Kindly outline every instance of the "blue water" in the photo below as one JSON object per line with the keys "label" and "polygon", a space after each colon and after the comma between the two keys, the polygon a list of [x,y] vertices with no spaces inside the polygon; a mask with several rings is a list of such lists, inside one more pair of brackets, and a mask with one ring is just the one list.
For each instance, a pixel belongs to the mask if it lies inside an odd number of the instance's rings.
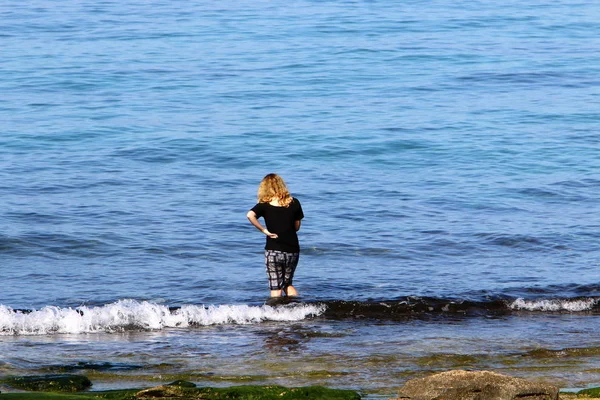
{"label": "blue water", "polygon": [[[136,346],[158,330],[162,340],[221,340],[224,333],[210,328],[172,333],[175,322],[105,322],[57,327],[71,308],[82,307],[99,317],[116,309],[152,319],[170,307],[191,307],[196,314],[207,305],[253,308],[260,315],[255,318],[236,308],[227,315],[241,317],[251,328],[211,315],[208,320],[234,329],[241,344],[276,329],[285,336],[289,325],[260,321],[271,312],[262,307],[268,293],[262,253],[264,237],[246,221],[245,214],[255,203],[258,183],[266,173],[279,173],[302,204],[306,215],[300,234],[302,253],[295,281],[308,307],[340,301],[370,302],[421,299],[485,302],[505,299],[508,309],[537,313],[509,317],[508,327],[490,326],[478,317],[468,323],[476,326],[451,341],[468,353],[503,351],[468,347],[484,335],[501,340],[513,328],[528,335],[513,339],[526,349],[600,345],[587,330],[577,335],[572,324],[598,327],[597,304],[600,297],[600,135],[600,10],[595,2],[377,1],[228,1],[222,2],[114,1],[21,2],[6,0],[0,5],[0,270],[0,328],[6,335],[1,368],[31,371],[31,365],[64,363],[55,350],[74,338],[60,336],[134,326],[151,329],[117,341],[120,347]],[[326,319],[315,330],[323,334],[340,330],[372,337],[382,355],[402,346],[389,333],[366,322]],[[426,337],[423,350],[405,349],[409,356],[438,350],[447,325],[429,322],[414,326],[382,319],[411,338]],[[31,314],[22,326],[11,313],[17,309],[38,310],[58,306],[48,320]],[[598,373],[582,378],[559,371],[558,382],[569,386],[600,382]],[[551,318],[549,338],[566,335],[565,343],[555,344],[530,332],[548,321],[537,318]],[[351,343],[326,341],[347,363],[356,350]],[[394,386],[389,380],[377,385],[370,375],[353,372],[364,378],[357,388],[369,391]],[[172,360],[157,344],[150,365]],[[106,344],[104,362],[121,362],[120,353]],[[15,342],[35,347],[38,355],[29,360]],[[299,324],[314,324],[314,316],[288,316]],[[301,350],[312,360],[322,350],[306,345]],[[72,357],[84,363],[94,359],[86,349]],[[208,352],[223,363],[228,354],[217,349]],[[195,313],[184,324],[204,324]],[[253,350],[241,359],[257,363]],[[596,360],[582,369],[598,368],[600,357]],[[350,382],[333,380],[330,385],[349,386]],[[35,340],[54,343],[37,348]]]}

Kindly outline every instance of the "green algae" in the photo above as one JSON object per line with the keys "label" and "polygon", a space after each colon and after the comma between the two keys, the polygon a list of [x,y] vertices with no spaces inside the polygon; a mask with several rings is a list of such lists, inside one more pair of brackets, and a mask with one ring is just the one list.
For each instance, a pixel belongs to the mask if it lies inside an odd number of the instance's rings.
{"label": "green algae", "polygon": [[24,390],[42,392],[80,392],[92,386],[91,382],[87,377],[80,375],[62,374],[64,375],[15,376],[11,376],[3,379],[0,382],[10,387]]}
{"label": "green algae", "polygon": [[[305,400],[360,400],[361,396],[357,392],[349,390],[331,389],[318,386],[291,388],[273,385],[267,386],[240,386],[225,388],[197,388],[179,387],[167,390],[168,386],[162,386],[144,391],[134,390],[122,390],[66,394],[33,392],[27,393],[10,393],[0,395],[3,400],[97,400],[101,399],[110,400],[130,400],[144,398],[173,398],[195,400]],[[159,397],[163,394],[170,397]],[[145,392],[149,395],[143,398]]]}
{"label": "green algae", "polygon": [[590,397],[600,397],[600,387],[596,387],[598,388],[591,388],[582,390],[576,393],[579,395],[584,395]]}
{"label": "green algae", "polygon": [[286,374],[286,376],[303,376],[311,378],[325,378],[352,375],[348,372],[342,371],[318,370],[312,370],[314,371],[299,372],[295,372]]}
{"label": "green algae", "polygon": [[356,400],[360,399],[360,395],[353,391],[348,390],[330,389],[318,386],[294,388],[287,388],[280,386],[270,385],[268,386],[242,386],[226,388],[205,388],[195,389],[202,399],[223,399],[258,400],[277,400],[275,399],[290,400],[311,399],[318,400]]}
{"label": "green algae", "polygon": [[473,355],[459,354],[432,354],[432,355],[420,357],[416,359],[416,365],[422,366],[448,368],[471,367],[479,363],[483,357]]}
{"label": "green algae", "polygon": [[[67,364],[51,365],[47,366],[42,369],[52,373],[73,373],[79,371],[120,371],[118,372],[137,370],[144,368],[143,366],[139,365],[121,363],[101,362],[94,362],[82,361],[72,364]],[[173,367],[169,365],[168,367]]]}
{"label": "green algae", "polygon": [[600,355],[600,347],[583,347],[579,348],[575,348],[553,349],[544,349],[546,348],[531,350],[524,354],[524,356],[539,359],[547,358],[551,359],[555,359],[559,358],[561,359],[575,357],[592,357]]}
{"label": "green algae", "polygon": [[197,385],[191,382],[183,380],[178,380],[165,385],[168,386],[175,386],[185,388],[195,388],[198,386]]}
{"label": "green algae", "polygon": [[102,399],[109,400],[132,400],[137,399],[135,395],[138,391],[136,390],[121,390],[119,391],[93,392],[85,393],[77,393],[73,394],[59,393],[34,392],[22,393],[1,393],[0,398],[3,400],[98,400]]}

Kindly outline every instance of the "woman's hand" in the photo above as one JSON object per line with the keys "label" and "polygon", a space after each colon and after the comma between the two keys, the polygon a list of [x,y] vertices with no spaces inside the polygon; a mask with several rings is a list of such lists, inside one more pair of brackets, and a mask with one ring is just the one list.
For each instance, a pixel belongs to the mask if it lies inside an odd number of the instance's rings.
{"label": "woman's hand", "polygon": [[263,233],[272,239],[277,239],[279,235],[270,232],[260,224],[260,223],[256,217],[256,213],[251,210],[247,213],[247,217],[253,226],[254,226]]}
{"label": "woman's hand", "polygon": [[278,235],[274,233],[272,233],[265,228],[265,229],[262,230],[263,233],[272,239],[277,239],[278,237]]}

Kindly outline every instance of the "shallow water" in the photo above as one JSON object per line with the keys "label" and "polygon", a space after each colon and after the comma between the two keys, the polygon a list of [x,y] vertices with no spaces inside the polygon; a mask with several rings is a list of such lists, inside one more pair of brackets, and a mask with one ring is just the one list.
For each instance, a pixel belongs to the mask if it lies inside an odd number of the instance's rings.
{"label": "shallow water", "polygon": [[[598,364],[600,360],[600,341],[596,334],[598,327],[597,311],[546,311],[506,310],[494,313],[426,312],[387,318],[357,314],[341,317],[318,308],[316,312],[302,316],[313,304],[295,303],[291,305],[252,306],[254,316],[261,315],[262,322],[249,318],[250,313],[243,308],[227,310],[229,317],[224,317],[222,309],[207,310],[210,320],[187,320],[177,317],[143,315],[142,304],[136,311],[138,325],[128,324],[104,326],[105,331],[34,334],[21,333],[3,336],[0,345],[3,355],[2,374],[60,373],[85,373],[93,380],[95,390],[132,387],[147,387],[180,379],[189,380],[201,385],[224,386],[242,384],[322,385],[359,390],[368,398],[392,395],[406,380],[450,369],[492,370],[515,376],[550,382],[563,388],[583,388],[598,384]],[[58,323],[55,317],[55,327],[82,327],[74,321]],[[142,328],[141,321],[161,321],[164,325]],[[83,315],[71,313],[63,319],[83,319],[88,308]],[[103,307],[120,308],[124,314],[124,306],[116,304]],[[20,317],[39,318],[30,313]],[[290,321],[277,321],[272,318],[286,318]]]}
{"label": "shallow water", "polygon": [[[599,162],[599,13],[595,4],[571,1],[482,3],[447,1],[395,3],[380,1],[219,2],[180,5],[162,1],[64,2],[59,5],[40,0],[23,4],[11,0],[0,4],[2,57],[0,83],[0,268],[0,370],[2,374],[39,372],[83,364],[98,388],[157,382],[179,375],[207,384],[227,385],[239,382],[277,382],[293,385],[317,383],[387,394],[408,378],[451,368],[492,368],[569,387],[600,385],[597,335],[600,292],[598,214]],[[303,296],[300,303],[267,309],[261,235],[244,218],[253,205],[258,181],[270,171],[282,174],[307,215],[300,232],[302,255],[295,281]]]}

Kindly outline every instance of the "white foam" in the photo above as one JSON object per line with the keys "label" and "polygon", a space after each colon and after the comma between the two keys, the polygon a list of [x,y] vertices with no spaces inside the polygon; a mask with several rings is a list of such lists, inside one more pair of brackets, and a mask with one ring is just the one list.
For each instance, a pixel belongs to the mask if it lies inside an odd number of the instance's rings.
{"label": "white foam", "polygon": [[322,305],[298,304],[291,306],[272,307],[267,305],[259,306],[237,305],[202,306],[185,305],[172,313],[167,306],[144,301],[128,300],[119,301],[99,307],[64,308],[49,306],[26,313],[16,312],[9,307],[0,304],[0,335],[41,335],[57,333],[75,333],[114,332],[128,330],[157,330],[173,327],[185,327],[203,325],[234,324],[251,324],[266,321],[295,321],[322,314],[326,307]]}
{"label": "white foam", "polygon": [[598,299],[589,298],[585,299],[576,299],[572,300],[558,299],[534,300],[526,300],[522,298],[518,298],[510,304],[510,308],[517,310],[537,311],[554,312],[562,311],[575,312],[579,312],[591,310],[598,302]]}

